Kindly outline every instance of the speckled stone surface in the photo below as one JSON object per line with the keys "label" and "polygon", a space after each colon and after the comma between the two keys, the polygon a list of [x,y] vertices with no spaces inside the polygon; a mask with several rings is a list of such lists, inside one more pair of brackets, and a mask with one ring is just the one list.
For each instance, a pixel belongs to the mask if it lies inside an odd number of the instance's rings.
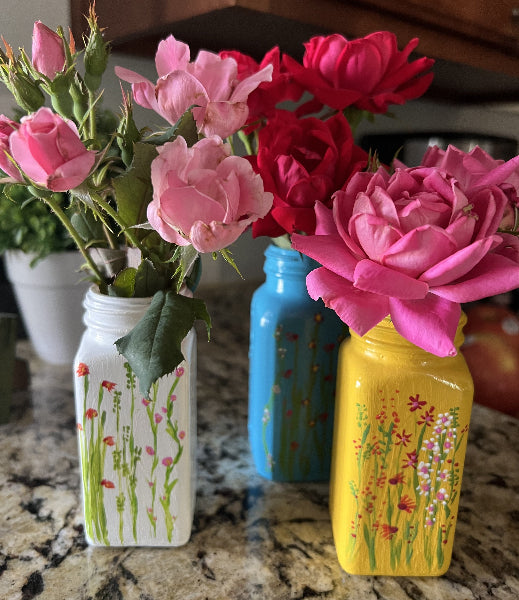
{"label": "speckled stone surface", "polygon": [[0,600],[171,600],[286,600],[303,599],[358,600],[514,600],[519,598],[519,421],[478,406],[474,407],[452,565],[442,578],[357,577],[348,575],[338,566],[328,514],[328,485],[275,484],[259,478],[252,465],[247,439],[248,310],[251,285],[241,285],[209,294],[208,304],[215,323],[210,344],[199,330],[198,425],[198,491],[193,533],[187,546],[168,549],[103,549],[87,547],[83,535],[71,369],[46,365],[34,358],[26,342],[19,345],[18,354],[31,360],[32,391],[16,393],[11,424],[0,426]]}

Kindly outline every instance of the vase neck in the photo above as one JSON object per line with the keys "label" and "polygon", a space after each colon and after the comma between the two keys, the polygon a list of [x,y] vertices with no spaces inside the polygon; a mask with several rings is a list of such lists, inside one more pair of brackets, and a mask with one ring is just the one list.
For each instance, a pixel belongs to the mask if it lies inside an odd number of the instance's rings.
{"label": "vase neck", "polygon": [[265,252],[266,259],[264,265],[264,271],[267,277],[267,283],[275,288],[277,291],[282,292],[289,285],[291,289],[300,288],[306,292],[306,277],[311,271],[319,266],[315,261],[293,249],[286,249],[278,247],[274,245],[270,245]]}
{"label": "vase neck", "polygon": [[83,305],[85,309],[84,322],[90,332],[99,338],[115,340],[131,331],[146,312],[151,303],[152,298],[129,298],[113,297],[99,293],[94,286],[87,291]]}
{"label": "vase neck", "polygon": [[[424,362],[435,360],[448,360],[452,357],[440,357],[430,353],[417,346],[400,335],[396,330],[390,318],[386,317],[363,336],[360,336],[350,329],[352,343],[361,346],[365,351],[378,352],[396,352],[404,354],[410,354]],[[464,341],[463,328],[467,321],[466,315],[463,311],[458,325],[454,341],[454,345],[458,351]]]}

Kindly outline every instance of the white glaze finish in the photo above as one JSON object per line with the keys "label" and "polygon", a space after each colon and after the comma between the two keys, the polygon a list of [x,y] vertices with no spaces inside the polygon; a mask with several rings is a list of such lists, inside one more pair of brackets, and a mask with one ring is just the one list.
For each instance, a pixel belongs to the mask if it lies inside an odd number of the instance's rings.
{"label": "white glaze finish", "polygon": [[[0,501],[3,508],[0,520],[0,599],[5,600],[120,600],[206,600],[287,600],[291,599],[374,600],[517,600],[519,593],[519,421],[481,407],[474,407],[452,563],[446,575],[440,578],[355,577],[342,572],[337,562],[328,512],[327,484],[281,484],[262,480],[253,467],[247,441],[247,383],[248,303],[252,289],[249,285],[221,290],[208,302],[214,323],[211,342],[207,344],[200,329],[198,349],[198,488],[193,533],[188,545],[169,549],[108,549],[87,547],[83,536],[71,374],[68,368],[53,367],[31,357],[33,392],[16,396],[18,405],[10,425],[0,427]],[[24,343],[18,353],[32,356]]]}

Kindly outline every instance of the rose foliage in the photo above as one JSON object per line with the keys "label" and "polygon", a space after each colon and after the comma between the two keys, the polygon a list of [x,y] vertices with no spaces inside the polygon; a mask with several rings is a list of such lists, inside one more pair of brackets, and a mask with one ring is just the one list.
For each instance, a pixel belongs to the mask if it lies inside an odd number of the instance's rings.
{"label": "rose foliage", "polygon": [[494,161],[479,148],[468,155],[452,148],[444,153],[436,149],[430,151],[421,166],[414,168],[397,168],[392,175],[382,168],[373,173],[357,173],[343,191],[335,192],[331,209],[320,203],[316,206],[317,226],[315,236],[292,235],[293,247],[318,261],[322,266],[307,275],[307,288],[312,298],[321,297],[358,335],[363,335],[388,315],[401,335],[416,345],[438,356],[454,355],[456,351],[453,341],[460,315],[460,305],[519,287],[519,243],[516,237],[499,229],[512,195],[516,200],[518,192],[519,156],[506,163]]}

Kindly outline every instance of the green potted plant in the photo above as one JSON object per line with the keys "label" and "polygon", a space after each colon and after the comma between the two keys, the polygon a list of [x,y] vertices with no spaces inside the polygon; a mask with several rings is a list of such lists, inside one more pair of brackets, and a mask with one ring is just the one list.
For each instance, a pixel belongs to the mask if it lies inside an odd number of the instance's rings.
{"label": "green potted plant", "polygon": [[[84,261],[65,228],[49,208],[33,196],[25,186],[3,185],[0,190],[0,252],[3,256],[7,278],[11,283],[25,329],[34,348],[40,358],[53,364],[68,364],[72,362],[84,328],[82,321],[82,299],[88,286],[79,271]],[[63,193],[61,203],[64,207],[68,199]]]}

